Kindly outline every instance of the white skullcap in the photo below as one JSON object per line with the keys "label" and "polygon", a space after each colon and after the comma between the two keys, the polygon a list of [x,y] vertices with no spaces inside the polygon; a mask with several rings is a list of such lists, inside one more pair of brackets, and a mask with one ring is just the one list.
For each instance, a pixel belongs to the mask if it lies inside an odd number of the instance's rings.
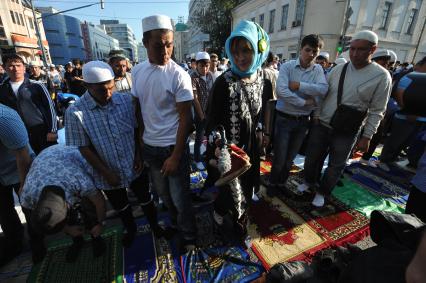
{"label": "white skullcap", "polygon": [[344,58],[340,57],[336,59],[334,63],[337,65],[343,64],[347,63],[347,60]]}
{"label": "white skullcap", "polygon": [[376,45],[378,44],[378,38],[377,34],[372,31],[368,30],[362,30],[357,33],[352,37],[352,41],[355,40],[366,40]]}
{"label": "white skullcap", "polygon": [[171,20],[168,16],[162,15],[153,15],[142,19],[142,22],[143,32],[147,32],[152,30],[163,29],[169,30],[173,31],[173,28]]}
{"label": "white skullcap", "polygon": [[321,52],[320,52],[318,56],[320,56],[326,58],[328,61],[330,57],[330,56],[328,52],[323,51]]}
{"label": "white skullcap", "polygon": [[83,81],[87,83],[99,83],[109,81],[113,79],[114,79],[114,75],[113,71],[110,66],[106,63],[101,61],[91,61],[85,64],[84,64],[82,69]]}
{"label": "white skullcap", "polygon": [[196,61],[203,60],[210,60],[210,57],[208,53],[206,52],[198,52],[196,55]]}
{"label": "white skullcap", "polygon": [[31,66],[35,66],[40,67],[41,65],[39,62],[35,61],[31,61],[29,65]]}
{"label": "white skullcap", "polygon": [[389,55],[390,53],[391,60],[389,61],[394,62],[398,61],[397,60],[397,56],[396,54],[393,50],[389,50],[388,48]]}
{"label": "white skullcap", "polygon": [[380,49],[376,50],[373,54],[371,58],[374,59],[374,58],[385,57],[385,56],[390,57],[390,54],[388,50],[386,49]]}
{"label": "white skullcap", "polygon": [[50,67],[55,67],[55,65],[54,64],[50,64]]}

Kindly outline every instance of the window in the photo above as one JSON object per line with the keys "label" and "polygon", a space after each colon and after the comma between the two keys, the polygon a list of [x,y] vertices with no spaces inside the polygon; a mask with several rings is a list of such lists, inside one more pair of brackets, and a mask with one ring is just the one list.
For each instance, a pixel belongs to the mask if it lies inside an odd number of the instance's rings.
{"label": "window", "polygon": [[45,32],[48,33],[52,33],[59,34],[59,32],[60,31],[56,30],[45,29]]}
{"label": "window", "polygon": [[75,36],[75,33],[70,32],[66,32],[66,35],[69,36]]}
{"label": "window", "polygon": [[15,25],[16,23],[13,11],[10,11],[10,13],[12,20],[12,21]]}
{"label": "window", "polygon": [[0,37],[2,38],[6,38],[6,34],[5,31],[3,27],[0,27]]}
{"label": "window", "polygon": [[281,26],[281,30],[286,30],[287,26],[288,16],[288,12],[289,6],[288,4],[283,6],[282,7],[282,11]]}
{"label": "window", "polygon": [[0,16],[0,25],[4,26],[3,25],[2,20]]}
{"label": "window", "polygon": [[15,17],[17,24],[22,25],[20,21],[20,20],[19,16],[17,12],[15,12]]}
{"label": "window", "polygon": [[22,15],[23,14],[19,14],[20,20],[21,21],[21,25],[25,26],[24,19]]}
{"label": "window", "polygon": [[34,29],[34,25],[33,20],[31,17],[28,17],[28,21],[31,29]]}
{"label": "window", "polygon": [[304,12],[305,0],[297,0],[296,6],[296,10],[295,21],[296,23],[292,26],[300,26],[302,22],[304,14]]}
{"label": "window", "polygon": [[392,5],[392,3],[390,2],[385,2],[384,5],[383,11],[380,24],[380,29],[386,29],[387,27],[388,22],[391,9]]}
{"label": "window", "polygon": [[406,33],[409,34],[413,34],[413,29],[416,21],[418,10],[416,9],[411,9],[407,24],[407,28]]}
{"label": "window", "polygon": [[263,29],[264,21],[264,14],[260,14],[262,15],[259,15],[259,24]]}
{"label": "window", "polygon": [[269,28],[269,33],[273,33],[274,31],[275,15],[275,9],[274,9],[270,11],[270,15]]}

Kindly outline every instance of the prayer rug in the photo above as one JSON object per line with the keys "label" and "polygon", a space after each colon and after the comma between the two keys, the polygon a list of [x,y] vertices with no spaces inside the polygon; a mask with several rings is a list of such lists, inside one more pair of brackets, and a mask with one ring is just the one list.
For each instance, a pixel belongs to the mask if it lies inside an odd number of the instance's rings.
{"label": "prayer rug", "polygon": [[349,178],[345,177],[342,181],[344,185],[343,187],[336,186],[331,194],[342,202],[369,217],[373,210],[380,210],[401,213],[405,212],[403,208],[390,201],[384,199],[374,193],[352,181]]}
{"label": "prayer rug", "polygon": [[402,208],[405,208],[405,205],[408,199],[410,185],[409,183],[413,175],[413,174],[393,166],[392,167],[390,172],[386,172],[379,168],[375,168],[357,163],[353,163],[345,169],[351,175],[351,179],[384,199],[389,201],[397,205]]}
{"label": "prayer rug", "polygon": [[58,240],[50,244],[45,258],[42,262],[33,268],[27,282],[115,282],[119,283],[122,282],[122,248],[121,239],[122,229],[116,226],[107,228],[102,235],[106,244],[106,250],[102,256],[94,259],[91,243],[86,236],[86,243],[75,263],[70,263],[66,262],[65,257],[67,251],[72,242],[70,238]]}
{"label": "prayer rug", "polygon": [[[138,282],[183,282],[182,271],[181,273],[179,257],[174,241],[168,241],[163,238],[157,240],[152,233],[146,218],[141,218],[137,220],[138,229],[138,233],[131,247],[124,250],[124,274],[125,282],[129,283]],[[160,218],[160,225],[162,221],[165,225],[169,225],[167,217],[163,215]]]}
{"label": "prayer rug", "polygon": [[[252,249],[267,269],[279,262],[294,260],[309,260],[316,251],[330,246],[356,242],[369,235],[369,219],[354,209],[348,207],[333,197],[329,198],[324,208],[313,208],[310,203],[312,199],[308,201],[299,201],[295,199],[286,198],[282,196],[270,198],[262,192],[262,199],[252,204],[250,212],[251,216],[249,228],[249,234],[252,240]],[[295,182],[301,182],[301,175],[294,175],[289,177],[289,190],[295,190]]]}
{"label": "prayer rug", "polygon": [[181,257],[182,270],[184,270],[184,278],[186,283],[199,283],[210,282],[214,283],[223,282],[239,282],[241,283],[250,282],[259,277],[260,277],[264,270],[261,264],[251,262],[249,254],[239,247],[218,247],[220,248],[197,249]]}
{"label": "prayer rug", "polygon": [[207,172],[206,170],[198,171],[200,170],[190,173],[190,187],[192,192],[196,192],[200,191],[200,189],[204,187],[205,180],[207,179]]}

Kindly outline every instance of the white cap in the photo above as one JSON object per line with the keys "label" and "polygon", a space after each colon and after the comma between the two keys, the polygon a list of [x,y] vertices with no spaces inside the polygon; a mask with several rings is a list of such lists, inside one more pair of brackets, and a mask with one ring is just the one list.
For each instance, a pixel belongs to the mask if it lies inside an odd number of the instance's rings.
{"label": "white cap", "polygon": [[320,52],[318,56],[320,56],[326,58],[328,61],[330,57],[330,56],[328,52],[323,51],[321,52]]}
{"label": "white cap", "polygon": [[343,64],[347,63],[347,60],[345,58],[341,57],[338,58],[333,62],[337,65]]}
{"label": "white cap", "polygon": [[357,33],[352,37],[352,41],[355,40],[366,40],[376,45],[378,44],[378,38],[377,34],[372,31],[368,30],[362,30]]}
{"label": "white cap", "polygon": [[31,66],[35,66],[40,67],[41,65],[39,62],[35,61],[31,61],[29,65]]}
{"label": "white cap", "polygon": [[390,57],[390,54],[388,50],[386,49],[380,49],[376,50],[373,54],[371,58],[374,59],[374,58],[385,57],[385,56]]}
{"label": "white cap", "polygon": [[390,58],[390,62],[395,62],[397,61],[397,57],[396,53],[392,50],[387,49],[389,50],[388,51],[390,55],[391,59]]}
{"label": "white cap", "polygon": [[168,16],[162,15],[153,15],[142,19],[142,24],[143,32],[147,32],[152,30],[163,29],[169,30],[173,31],[173,28],[171,20]]}
{"label": "white cap", "polygon": [[91,61],[85,64],[84,64],[82,69],[83,81],[87,83],[99,83],[109,81],[113,79],[114,79],[114,74],[112,69],[107,63],[100,61]]}
{"label": "white cap", "polygon": [[56,66],[53,64],[49,64],[51,65],[49,66],[54,68]]}
{"label": "white cap", "polygon": [[210,60],[210,57],[208,53],[203,51],[204,52],[199,52],[197,53],[195,59],[197,60],[195,61],[204,60]]}

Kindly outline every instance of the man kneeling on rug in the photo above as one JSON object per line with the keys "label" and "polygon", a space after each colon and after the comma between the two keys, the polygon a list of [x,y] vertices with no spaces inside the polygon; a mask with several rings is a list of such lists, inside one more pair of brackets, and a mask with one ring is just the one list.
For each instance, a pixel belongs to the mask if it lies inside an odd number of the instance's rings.
{"label": "man kneeling on rug", "polygon": [[102,255],[105,249],[105,244],[101,236],[103,226],[102,222],[105,217],[105,201],[101,192],[97,190],[90,173],[94,170],[81,155],[77,147],[55,145],[43,151],[34,161],[26,179],[20,198],[23,209],[28,221],[28,230],[34,263],[41,262],[47,252],[44,242],[44,236],[48,234],[54,234],[62,231],[72,237],[73,242],[66,255],[66,262],[75,262],[84,244],[83,234],[86,230],[91,234],[94,258]]}

